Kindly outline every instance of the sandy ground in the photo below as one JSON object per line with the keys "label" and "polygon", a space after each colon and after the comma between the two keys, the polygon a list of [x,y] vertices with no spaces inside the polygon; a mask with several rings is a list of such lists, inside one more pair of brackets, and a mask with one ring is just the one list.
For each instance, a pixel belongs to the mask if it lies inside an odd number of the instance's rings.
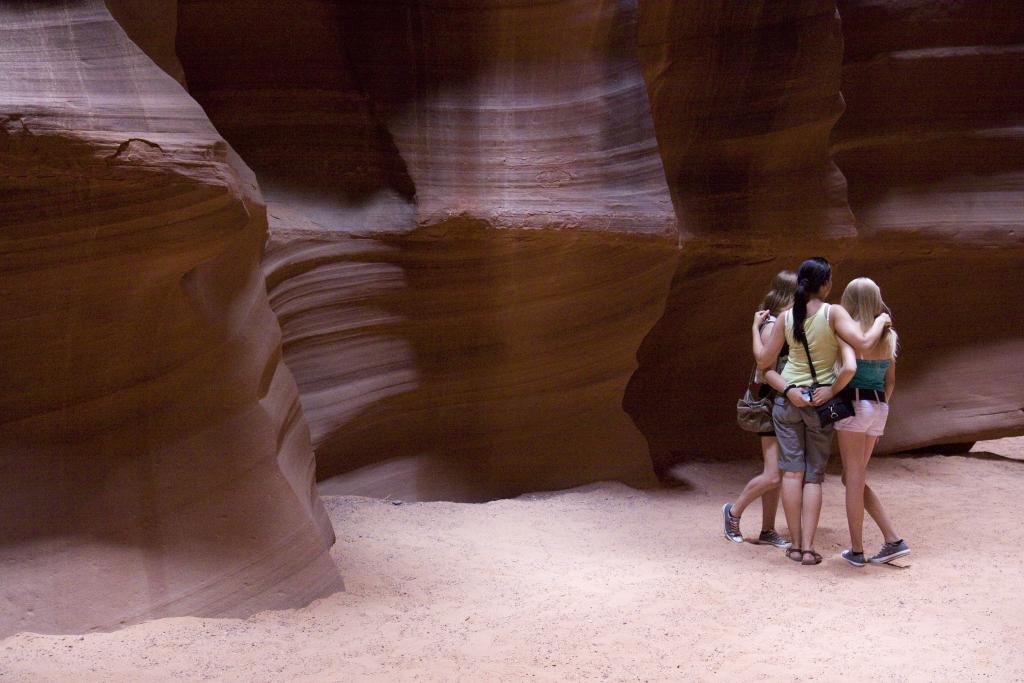
{"label": "sandy ground", "polygon": [[[985,443],[973,457],[893,457],[873,461],[869,476],[914,551],[904,566],[852,568],[836,557],[847,539],[839,478],[828,480],[818,548],[827,559],[817,568],[786,561],[779,550],[750,544],[734,545],[722,539],[719,509],[754,472],[753,464],[693,465],[683,471],[691,486],[645,493],[611,483],[478,505],[441,503],[394,504],[365,498],[331,497],[325,499],[339,536],[334,552],[349,590],[299,610],[262,613],[248,619],[164,619],[109,633],[74,636],[17,635],[0,642],[0,681],[133,681],[168,680],[293,681],[429,680],[453,681],[588,680],[661,681],[851,680],[918,681],[1024,681],[1024,568],[1024,518],[995,513],[998,504],[1016,506],[1024,487],[1024,438]],[[748,537],[757,534],[760,511],[755,504],[743,525]],[[870,523],[865,540],[870,550],[882,541]]]}

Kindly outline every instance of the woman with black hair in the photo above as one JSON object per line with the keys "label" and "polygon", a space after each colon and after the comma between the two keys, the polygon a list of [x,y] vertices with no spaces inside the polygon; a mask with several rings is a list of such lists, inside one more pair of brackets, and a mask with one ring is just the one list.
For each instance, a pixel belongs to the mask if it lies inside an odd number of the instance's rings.
{"label": "woman with black hair", "polygon": [[[888,314],[879,315],[866,333],[842,307],[826,303],[832,284],[831,266],[825,258],[815,257],[803,262],[798,272],[793,308],[781,317],[783,324],[775,326],[767,340],[763,342],[757,331],[766,314],[762,311],[755,315],[753,349],[758,366],[764,368],[770,367],[784,344],[789,343],[789,357],[782,374],[786,387],[782,395],[774,400],[773,421],[780,447],[779,467],[783,474],[781,498],[794,545],[786,551],[788,558],[806,565],[820,564],[822,556],[813,549],[821,505],[821,485],[827,463],[831,455],[833,425],[822,426],[814,407],[826,403],[845,386],[856,370],[856,351],[865,351],[875,346],[890,321]],[[841,358],[842,366],[837,375],[835,368]]]}

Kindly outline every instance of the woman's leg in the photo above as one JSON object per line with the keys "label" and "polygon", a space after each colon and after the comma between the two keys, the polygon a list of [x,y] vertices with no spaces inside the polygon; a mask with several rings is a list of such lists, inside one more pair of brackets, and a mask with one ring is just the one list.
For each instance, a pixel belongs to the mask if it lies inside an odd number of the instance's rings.
{"label": "woman's leg", "polygon": [[774,531],[780,495],[778,483],[781,484],[781,474],[777,474],[776,477],[778,484],[770,489],[761,496],[762,518],[762,523],[761,528],[762,532]]}
{"label": "woman's leg", "polygon": [[863,521],[865,505],[865,492],[866,460],[864,456],[865,442],[869,438],[865,433],[838,429],[838,438],[843,467],[843,482],[845,486],[846,509],[851,543],[850,549],[855,553],[863,553]]}
{"label": "woman's leg", "polygon": [[822,488],[820,483],[804,483],[802,494],[801,523],[801,548],[806,552],[810,552],[814,547],[814,542],[819,519],[822,501]]}
{"label": "woman's leg", "polygon": [[808,408],[801,411],[805,432],[805,472],[802,498],[800,547],[804,550],[803,562],[820,561],[815,554],[810,554],[813,550],[822,501],[822,485],[826,468],[832,453],[833,425],[822,426],[815,410]]}
{"label": "woman's leg", "polygon": [[799,409],[784,399],[776,399],[773,408],[773,421],[779,445],[779,467],[782,473],[781,498],[788,526],[794,545],[798,543],[801,532],[800,521],[805,463],[805,431],[803,417]]}
{"label": "woman's leg", "polygon": [[767,482],[772,484],[768,490],[761,495],[762,505],[762,531],[774,531],[779,501],[781,478],[781,473],[778,466],[778,459],[780,447],[776,437],[762,437],[762,451],[765,467],[764,474],[768,477]]}
{"label": "woman's leg", "polygon": [[786,471],[782,473],[781,494],[781,499],[789,530],[795,547],[804,547],[797,545],[801,537],[801,512],[804,487],[803,482],[804,472],[792,472]]}
{"label": "woman's leg", "polygon": [[[781,479],[778,467],[779,446],[776,437],[761,437],[761,441],[763,460],[763,472],[749,481],[730,509],[732,516],[739,518],[750,503],[758,497],[762,497],[762,506],[764,523],[761,530],[774,529],[774,521],[778,503],[778,488]],[[767,509],[771,505],[770,516]],[[767,501],[770,495],[774,500]]]}
{"label": "woman's leg", "polygon": [[863,499],[866,510],[879,527],[887,543],[893,543],[900,540],[891,521],[888,517],[877,496],[871,488],[866,483],[866,468],[874,449],[878,437],[872,436],[867,436],[864,445],[864,461],[865,479]]}

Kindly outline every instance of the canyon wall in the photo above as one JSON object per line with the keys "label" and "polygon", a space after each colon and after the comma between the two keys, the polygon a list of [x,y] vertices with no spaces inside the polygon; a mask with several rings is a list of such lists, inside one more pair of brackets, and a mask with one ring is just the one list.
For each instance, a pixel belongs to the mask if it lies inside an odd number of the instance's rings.
{"label": "canyon wall", "polygon": [[683,225],[682,248],[664,313],[638,350],[639,367],[625,393],[624,406],[648,439],[655,468],[663,475],[675,464],[694,458],[733,458],[758,451],[757,438],[737,430],[734,403],[742,393],[752,365],[749,330],[753,314],[776,271],[797,266],[804,255],[844,253],[855,238],[854,218],[847,205],[845,180],[829,156],[829,133],[843,111],[840,87],[843,42],[840,23],[832,1],[683,3],[653,0],[642,5],[638,43],[658,139],[674,203]]}
{"label": "canyon wall", "polygon": [[858,220],[859,246],[841,268],[849,276],[866,273],[878,280],[901,333],[900,387],[882,449],[893,451],[938,443],[961,442],[1019,434],[1024,430],[1024,273],[1024,98],[1024,13],[1019,2],[916,1],[839,0],[846,46],[841,87],[848,106],[833,134],[832,153],[848,182],[849,203]]}
{"label": "canyon wall", "polygon": [[653,132],[645,86],[635,54],[634,3],[556,2],[298,2],[286,13],[251,2],[184,0],[180,3],[178,49],[192,94],[258,175],[269,206],[271,235],[264,264],[271,303],[282,324],[285,360],[296,376],[312,434],[323,491],[418,499],[482,500],[609,478],[642,484],[652,480],[645,442],[619,406],[639,342],[659,316],[676,258],[676,222]]}
{"label": "canyon wall", "polygon": [[[637,441],[615,407],[634,347],[639,364],[621,401],[645,437],[657,472],[690,458],[745,458],[758,444],[734,427],[733,406],[747,376],[749,319],[774,273],[819,253],[836,263],[836,295],[856,275],[874,276],[895,311],[904,346],[892,427],[879,448],[887,451],[1015,433],[1021,429],[1019,391],[999,385],[932,405],[981,366],[1019,369],[1014,264],[1020,244],[1016,133],[1021,21],[1008,1],[971,13],[967,3],[801,2],[629,3],[302,2],[285,18],[245,2],[184,1],[178,45],[194,94],[259,174],[271,205],[271,238],[264,268],[318,453],[318,473],[328,490],[411,497],[476,499],[609,477],[635,480]],[[966,297],[965,325],[918,302],[919,284],[944,298]],[[611,317],[623,320],[601,351],[573,336],[589,328],[591,340]],[[949,276],[967,266],[979,275],[969,297]],[[672,257],[656,237],[676,230],[683,248]],[[971,86],[952,90],[939,82],[951,67]],[[569,255],[583,240],[598,255],[585,265]],[[543,367],[548,384],[516,381]],[[244,20],[256,28],[215,41]],[[523,243],[524,227],[553,233]],[[557,391],[559,381],[580,389],[576,396]],[[657,320],[641,345],[639,329]],[[536,261],[543,249],[562,256]]]}
{"label": "canyon wall", "polygon": [[868,274],[881,284],[903,341],[893,413],[882,451],[1024,433],[1024,281],[1022,277],[1024,23],[1015,2],[833,0],[682,2],[515,1],[296,0],[286,6],[240,0],[6,2],[0,10],[0,278],[5,296],[0,434],[0,566],[4,567],[0,630],[83,631],[175,614],[228,615],[299,605],[342,586],[327,550],[334,538],[313,487],[314,469],[324,491],[409,499],[483,500],[613,478],[640,486],[692,459],[756,457],[757,439],[735,427],[734,406],[750,371],[750,319],[774,273],[818,253],[835,262],[835,301],[849,278]]}
{"label": "canyon wall", "polygon": [[187,92],[131,42],[100,1],[83,2],[5,2],[0,10],[0,285],[5,299],[0,331],[5,360],[0,366],[0,476],[5,488],[0,500],[0,635],[22,630],[61,632],[106,629],[160,615],[245,615],[261,609],[297,606],[342,587],[328,552],[334,534],[313,486],[313,456],[294,381],[281,360],[279,327],[268,305],[259,266],[267,223],[253,174],[222,139]]}
{"label": "canyon wall", "polygon": [[663,316],[644,342],[623,404],[649,440],[655,466],[661,474],[692,458],[732,458],[757,452],[757,439],[736,429],[733,409],[750,371],[750,319],[776,271],[796,268],[805,257],[823,254],[835,263],[834,302],[850,279],[863,275],[876,279],[893,310],[903,343],[897,392],[882,452],[1007,435],[1024,431],[1024,383],[1005,380],[1024,375],[1024,341],[1019,332],[1024,284],[1017,267],[1022,255],[1022,157],[1020,153],[1021,17],[1013,3],[922,2],[841,2],[838,10],[832,1],[683,3],[654,1],[641,5],[639,51],[651,96],[653,117],[673,199],[685,230],[681,256]]}

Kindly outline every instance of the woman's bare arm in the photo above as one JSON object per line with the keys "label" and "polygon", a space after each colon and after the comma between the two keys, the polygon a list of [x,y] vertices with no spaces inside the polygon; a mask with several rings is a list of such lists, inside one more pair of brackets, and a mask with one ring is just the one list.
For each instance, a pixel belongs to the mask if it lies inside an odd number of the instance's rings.
{"label": "woman's bare arm", "polygon": [[[764,370],[763,375],[765,382],[778,393],[783,393],[786,386],[785,381],[781,375],[775,368],[777,364],[777,355],[776,360],[769,368]],[[761,328],[760,335],[763,343],[767,343],[770,338],[772,330],[777,324],[776,322],[769,322]]]}
{"label": "woman's bare arm", "polygon": [[777,324],[771,325],[771,329],[766,340],[762,340],[762,336],[759,329],[762,322],[768,315],[768,311],[758,311],[755,315],[752,329],[753,345],[752,350],[757,365],[762,369],[767,369],[773,366],[783,345],[784,339],[784,325]]}
{"label": "woman's bare arm", "polygon": [[783,393],[787,385],[781,374],[774,369],[769,369],[764,372],[764,376],[765,382],[781,395]]}
{"label": "woman's bare arm", "polygon": [[[777,359],[777,353],[774,361],[771,361],[771,365],[765,369],[763,374],[765,382],[777,392],[787,398],[797,407],[805,407],[811,405],[803,400],[799,389],[792,390],[791,395],[786,395],[785,391],[787,384],[785,380],[780,373],[775,370],[775,363]],[[771,323],[761,330],[762,340],[766,343],[774,331],[768,327],[777,328],[782,328],[778,323]]]}
{"label": "woman's bare arm", "polygon": [[832,305],[830,312],[830,322],[833,329],[840,338],[848,343],[857,351],[867,353],[877,345],[886,326],[891,324],[891,317],[886,313],[880,314],[867,332],[863,332],[858,324],[841,305]]}
{"label": "woman's bare arm", "polygon": [[[768,368],[764,370],[765,383],[780,394],[784,394],[785,390],[785,381],[779,373],[775,369],[775,363]],[[775,323],[770,323],[761,329],[761,342],[766,345],[771,339],[771,335],[775,328],[782,327]],[[778,356],[776,353],[775,357],[777,360]],[[798,395],[797,400],[801,400]]]}
{"label": "woman's bare arm", "polygon": [[842,366],[833,385],[816,388],[813,393],[813,405],[822,405],[843,390],[855,374],[857,366],[856,355],[852,347],[840,338],[838,340],[842,362]]}
{"label": "woman's bare arm", "polygon": [[845,388],[852,379],[856,372],[857,366],[857,360],[856,355],[852,347],[847,343],[841,339],[838,340],[842,362],[842,367],[832,387],[834,394],[837,394]]}
{"label": "woman's bare arm", "polygon": [[891,398],[894,389],[896,380],[895,374],[895,365],[896,363],[895,358],[892,358],[886,372],[884,380],[885,382],[885,395],[887,403]]}

